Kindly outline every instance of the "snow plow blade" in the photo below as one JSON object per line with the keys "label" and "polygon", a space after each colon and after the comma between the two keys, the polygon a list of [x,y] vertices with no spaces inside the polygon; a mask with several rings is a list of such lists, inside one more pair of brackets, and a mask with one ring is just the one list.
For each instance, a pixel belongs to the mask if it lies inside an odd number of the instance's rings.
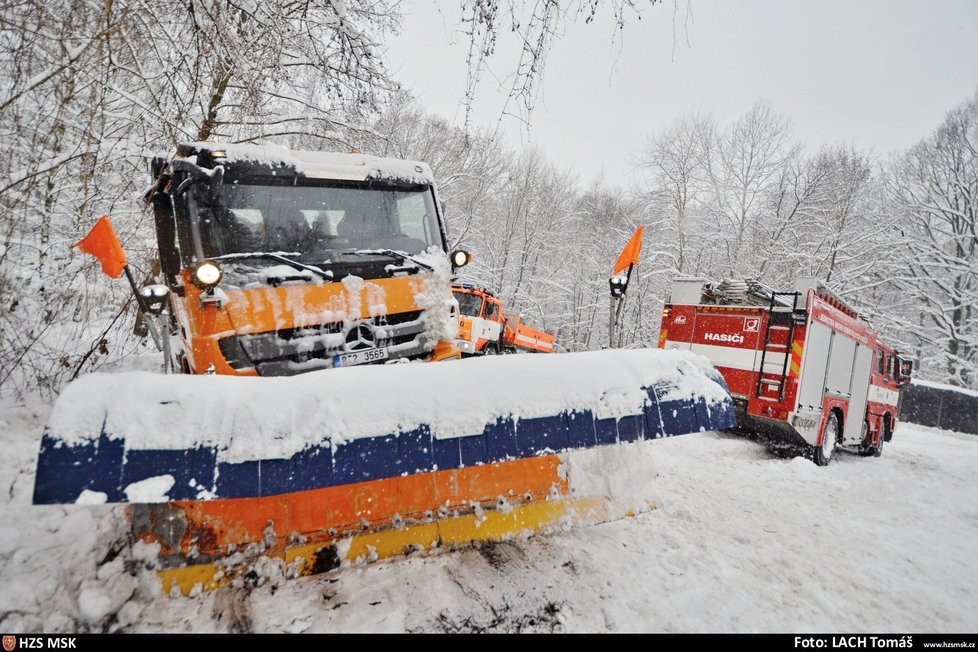
{"label": "snow plow blade", "polygon": [[133,538],[158,545],[164,591],[213,588],[251,570],[259,556],[279,559],[287,576],[320,572],[345,564],[475,540],[495,540],[563,526],[604,521],[648,508],[637,503],[617,504],[608,497],[581,494],[565,466],[568,452],[735,426],[733,403],[720,376],[703,358],[685,352],[654,350],[614,350],[549,356],[499,356],[439,363],[362,366],[274,378],[157,375],[143,372],[88,375],[69,385],[56,402],[41,442],[34,494],[34,504],[129,502]]}

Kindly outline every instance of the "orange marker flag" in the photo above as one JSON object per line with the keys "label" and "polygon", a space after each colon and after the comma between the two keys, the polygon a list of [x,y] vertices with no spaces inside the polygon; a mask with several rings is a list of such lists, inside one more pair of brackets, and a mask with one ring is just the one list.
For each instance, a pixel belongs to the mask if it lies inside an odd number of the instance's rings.
{"label": "orange marker flag", "polygon": [[642,242],[644,226],[638,226],[633,234],[625,246],[617,260],[614,267],[613,275],[617,275],[628,270],[629,266],[638,264]]}
{"label": "orange marker flag", "polygon": [[102,271],[111,278],[119,278],[127,264],[126,256],[107,215],[102,215],[87,235],[74,245],[81,251],[97,258],[101,264]]}

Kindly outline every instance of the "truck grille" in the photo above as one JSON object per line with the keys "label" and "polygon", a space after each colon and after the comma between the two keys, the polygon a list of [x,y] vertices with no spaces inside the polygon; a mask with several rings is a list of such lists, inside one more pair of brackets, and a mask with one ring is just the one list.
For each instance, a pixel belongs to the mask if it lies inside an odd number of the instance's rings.
{"label": "truck grille", "polygon": [[229,365],[235,369],[256,368],[259,374],[265,376],[284,376],[333,367],[333,356],[350,351],[346,339],[351,329],[367,326],[365,333],[376,346],[371,348],[387,348],[388,359],[415,358],[427,353],[430,348],[422,339],[423,327],[420,310],[347,323],[335,322],[309,327],[294,328],[253,335],[235,335],[219,340],[220,349]]}

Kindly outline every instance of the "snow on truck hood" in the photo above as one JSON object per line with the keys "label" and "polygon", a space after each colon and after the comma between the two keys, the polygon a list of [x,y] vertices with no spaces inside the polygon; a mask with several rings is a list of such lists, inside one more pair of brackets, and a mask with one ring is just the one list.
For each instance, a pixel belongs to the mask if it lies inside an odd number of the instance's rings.
{"label": "snow on truck hood", "polygon": [[185,145],[212,152],[223,151],[227,162],[250,162],[276,167],[283,164],[295,168],[295,172],[310,178],[364,181],[370,179],[399,181],[415,184],[434,185],[434,178],[429,166],[423,162],[378,157],[364,154],[290,150],[276,145],[225,144],[205,142],[192,142]]}
{"label": "snow on truck hood", "polygon": [[426,425],[438,440],[477,434],[495,420],[529,418],[587,409],[602,419],[640,414],[649,397],[644,388],[656,387],[660,400],[704,400],[709,405],[730,400],[717,373],[704,357],[687,352],[641,349],[544,355],[493,356],[459,361],[362,366],[319,371],[291,377],[252,377],[161,375],[145,372],[90,374],[71,383],[60,396],[48,420],[47,434],[69,445],[91,442],[103,432],[110,438],[124,437],[128,449],[191,449],[198,446],[216,446],[220,459],[231,462],[289,457],[309,446],[330,442],[334,447],[352,439],[404,432]]}

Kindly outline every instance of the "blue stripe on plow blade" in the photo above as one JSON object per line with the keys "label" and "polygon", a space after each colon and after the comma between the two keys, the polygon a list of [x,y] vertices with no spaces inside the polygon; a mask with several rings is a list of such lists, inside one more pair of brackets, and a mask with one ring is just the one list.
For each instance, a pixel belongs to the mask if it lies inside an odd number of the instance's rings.
{"label": "blue stripe on plow blade", "polygon": [[85,490],[104,493],[108,502],[127,502],[126,488],[133,483],[168,474],[176,480],[166,496],[171,500],[260,497],[468,466],[733,427],[736,420],[731,400],[708,402],[702,399],[663,400],[676,394],[672,385],[645,387],[648,398],[640,414],[611,418],[597,418],[590,410],[565,412],[535,418],[501,419],[485,424],[482,434],[436,439],[427,426],[381,436],[360,438],[338,443],[325,438],[320,444],[309,446],[286,459],[266,459],[238,462],[222,461],[215,447],[200,447],[183,450],[127,449],[124,437],[102,431],[82,443],[70,445],[47,430],[43,436],[37,469],[34,496],[34,504],[74,503]]}

